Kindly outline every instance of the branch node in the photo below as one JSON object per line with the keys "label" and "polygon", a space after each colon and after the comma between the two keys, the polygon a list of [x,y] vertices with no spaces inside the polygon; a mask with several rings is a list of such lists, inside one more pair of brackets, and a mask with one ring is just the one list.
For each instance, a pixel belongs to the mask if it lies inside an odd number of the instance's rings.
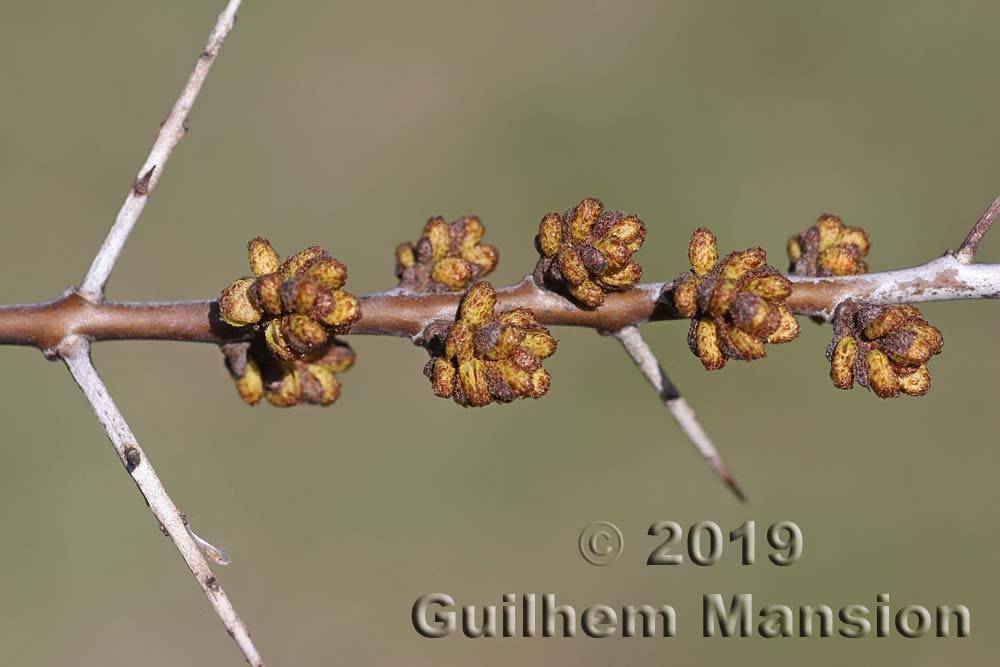
{"label": "branch node", "polygon": [[150,190],[150,182],[156,169],[156,165],[153,165],[143,174],[134,181],[132,191],[136,196],[147,196]]}

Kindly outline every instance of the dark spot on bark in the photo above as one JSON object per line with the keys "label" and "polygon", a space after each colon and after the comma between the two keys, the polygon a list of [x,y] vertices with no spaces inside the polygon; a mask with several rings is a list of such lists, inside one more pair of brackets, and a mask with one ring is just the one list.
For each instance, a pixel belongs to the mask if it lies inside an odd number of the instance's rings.
{"label": "dark spot on bark", "polygon": [[144,174],[135,181],[132,188],[135,195],[140,196],[144,196],[148,194],[149,190],[149,184],[157,165],[154,165]]}
{"label": "dark spot on bark", "polygon": [[141,453],[139,451],[134,445],[126,444],[124,450],[125,468],[131,474],[142,461]]}

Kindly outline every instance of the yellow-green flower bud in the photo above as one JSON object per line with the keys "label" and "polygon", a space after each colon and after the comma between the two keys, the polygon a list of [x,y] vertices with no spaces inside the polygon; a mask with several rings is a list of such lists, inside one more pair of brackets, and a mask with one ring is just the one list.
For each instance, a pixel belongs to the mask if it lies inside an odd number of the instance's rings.
{"label": "yellow-green flower bud", "polygon": [[537,239],[538,248],[543,255],[547,257],[554,257],[559,251],[562,241],[562,222],[560,216],[555,213],[549,213],[543,217],[540,223]]}
{"label": "yellow-green flower bud", "polygon": [[254,406],[258,404],[263,396],[263,382],[261,372],[257,361],[251,357],[247,357],[245,369],[243,376],[235,379],[235,383],[237,391],[241,399],[249,405]]}
{"label": "yellow-green flower bud", "polygon": [[715,266],[718,260],[718,254],[716,238],[714,234],[705,227],[695,229],[688,245],[688,253],[689,261],[696,276],[703,276],[709,273]]}
{"label": "yellow-green flower bud", "polygon": [[479,407],[487,405],[493,400],[488,387],[486,369],[483,362],[477,358],[460,364],[458,371],[459,382],[467,404],[473,407]]}
{"label": "yellow-green flower bud", "polygon": [[280,258],[278,254],[268,241],[260,236],[249,241],[247,247],[250,267],[255,276],[260,276],[278,271],[280,264]]}
{"label": "yellow-green flower bud", "polygon": [[219,302],[220,316],[227,324],[237,327],[255,323],[260,320],[262,313],[251,291],[254,281],[253,279],[241,279],[232,283],[223,291]]}
{"label": "yellow-green flower bud", "polygon": [[460,308],[460,319],[469,324],[478,325],[483,323],[492,316],[497,300],[497,295],[491,284],[487,282],[478,282],[471,287],[463,299]]}
{"label": "yellow-green flower bud", "polygon": [[832,353],[830,377],[835,387],[842,389],[852,389],[854,382],[854,366],[858,351],[858,344],[854,338],[848,336],[839,340]]}
{"label": "yellow-green flower bud", "polygon": [[463,288],[472,278],[473,273],[472,268],[469,262],[463,258],[451,257],[445,257],[435,263],[433,267],[431,275],[432,279],[452,289],[457,290]]}

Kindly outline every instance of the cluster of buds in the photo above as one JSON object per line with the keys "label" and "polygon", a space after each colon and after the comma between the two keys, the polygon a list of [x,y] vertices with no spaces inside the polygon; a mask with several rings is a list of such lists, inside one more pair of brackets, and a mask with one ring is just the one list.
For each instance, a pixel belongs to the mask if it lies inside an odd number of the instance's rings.
{"label": "cluster of buds", "polygon": [[689,258],[692,269],[676,279],[673,284],[673,300],[678,313],[692,320],[688,337],[689,346],[707,370],[721,369],[729,358],[749,361],[766,356],[765,343],[778,344],[793,340],[799,334],[799,324],[784,302],[791,292],[791,283],[775,268],[767,265],[765,250],[758,247],[730,253],[719,261],[715,235],[705,228],[694,230],[689,246]]}
{"label": "cluster of buds", "polygon": [[332,403],[339,396],[340,387],[335,375],[351,366],[354,356],[348,347],[335,339],[334,334],[345,333],[362,315],[357,297],[341,290],[347,279],[347,268],[320,247],[311,247],[282,260],[266,239],[256,238],[248,243],[249,264],[255,277],[236,280],[223,291],[219,302],[220,316],[225,323],[237,327],[252,325],[263,331],[264,344],[227,349],[227,361],[241,397],[250,405],[256,404],[263,395],[274,405],[289,406],[303,401],[324,404]]}
{"label": "cluster of buds", "polygon": [[536,245],[541,257],[535,269],[535,279],[538,284],[552,290],[567,293],[583,305],[593,308],[603,304],[605,293],[630,289],[641,280],[642,267],[632,260],[632,255],[641,248],[646,236],[645,226],[638,217],[615,211],[604,211],[603,202],[594,198],[588,198],[562,214],[550,213],[541,218]]}
{"label": "cluster of buds", "polygon": [[293,361],[287,361],[276,358],[271,354],[266,344],[245,342],[222,345],[228,369],[234,381],[238,394],[249,406],[257,405],[263,397],[276,407],[289,407],[302,403],[328,405],[336,401],[340,394],[341,388],[337,375],[348,370],[354,364],[355,354],[347,344],[332,338],[323,354]]}
{"label": "cluster of buds", "polygon": [[498,264],[499,254],[497,247],[481,243],[486,229],[478,218],[473,216],[465,216],[449,224],[441,217],[431,218],[426,224],[420,237],[416,243],[403,243],[397,246],[395,253],[396,266],[395,273],[404,289],[414,292],[442,292],[463,290],[472,282],[492,272]]}
{"label": "cluster of buds", "polygon": [[822,214],[815,224],[802,233],[789,238],[787,249],[791,265],[789,271],[795,275],[824,277],[862,274],[867,272],[867,265],[864,258],[868,253],[870,246],[869,236],[866,231],[858,227],[846,227],[838,216],[831,214]]}
{"label": "cluster of buds", "polygon": [[456,322],[444,326],[429,346],[432,356],[424,370],[437,396],[453,398],[459,405],[477,407],[484,406],[494,401],[504,403],[520,398],[539,398],[547,392],[552,378],[540,363],[555,352],[557,343],[547,329],[539,324],[532,311],[521,307],[494,314],[498,295],[488,282],[479,282],[472,286],[461,302]]}
{"label": "cluster of buds", "polygon": [[836,387],[850,390],[855,382],[869,389],[882,398],[893,398],[901,393],[916,396],[924,395],[930,389],[931,377],[926,365],[930,357],[941,352],[944,341],[939,330],[928,323],[917,308],[907,305],[879,306],[847,302],[839,308],[833,322],[835,336],[827,349],[827,357],[831,363],[831,379]]}

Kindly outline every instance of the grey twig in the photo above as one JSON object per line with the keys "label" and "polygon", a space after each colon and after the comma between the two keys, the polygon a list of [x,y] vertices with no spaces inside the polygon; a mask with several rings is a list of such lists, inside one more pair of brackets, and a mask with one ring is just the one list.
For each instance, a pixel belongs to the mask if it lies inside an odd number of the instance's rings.
{"label": "grey twig", "polygon": [[711,466],[715,473],[737,497],[740,501],[745,502],[746,498],[730,472],[722,461],[719,453],[698,420],[693,409],[669,379],[652,350],[642,337],[637,327],[630,326],[610,334],[618,340],[637,367],[654,388],[680,428],[697,450]]}
{"label": "grey twig", "polygon": [[242,0],[230,0],[220,15],[204,49],[200,55],[190,76],[170,112],[163,122],[149,154],[139,171],[114,223],[92,263],[78,292],[89,300],[97,302],[103,300],[105,285],[128,237],[145,207],[149,194],[155,187],[172,152],[187,131],[187,118],[227,35],[235,25],[237,12]]}
{"label": "grey twig", "polygon": [[110,395],[92,363],[89,342],[80,336],[72,335],[65,339],[59,347],[58,352],[98,417],[125,468],[141,492],[162,530],[173,542],[196,580],[208,598],[229,634],[233,638],[249,664],[255,667],[264,667],[264,662],[252,641],[247,628],[219,583],[189,528],[185,517],[178,509],[164,487],[125,419]]}

